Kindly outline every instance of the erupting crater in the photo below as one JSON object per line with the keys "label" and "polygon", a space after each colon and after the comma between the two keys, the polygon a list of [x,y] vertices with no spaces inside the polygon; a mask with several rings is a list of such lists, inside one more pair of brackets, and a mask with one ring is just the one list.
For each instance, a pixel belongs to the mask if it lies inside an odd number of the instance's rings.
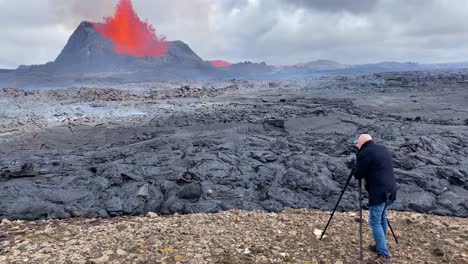
{"label": "erupting crater", "polygon": [[105,18],[105,23],[93,23],[95,29],[105,37],[113,41],[115,45],[114,51],[119,54],[129,55],[135,57],[159,57],[165,55],[169,48],[168,42],[164,36],[158,37],[156,33],[156,29],[151,25],[141,20],[134,10],[131,0],[120,0],[116,8],[114,16]]}

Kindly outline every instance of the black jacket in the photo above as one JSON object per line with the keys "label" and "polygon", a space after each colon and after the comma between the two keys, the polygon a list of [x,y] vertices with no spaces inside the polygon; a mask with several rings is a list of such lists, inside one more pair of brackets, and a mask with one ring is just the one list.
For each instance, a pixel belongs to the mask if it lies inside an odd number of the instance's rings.
{"label": "black jacket", "polygon": [[386,147],[377,144],[372,141],[367,141],[361,148],[357,155],[357,160],[354,174],[356,179],[365,179],[365,188],[369,194],[369,206],[381,204],[388,200],[395,200],[396,196],[396,179],[394,175],[392,159],[392,155]]}

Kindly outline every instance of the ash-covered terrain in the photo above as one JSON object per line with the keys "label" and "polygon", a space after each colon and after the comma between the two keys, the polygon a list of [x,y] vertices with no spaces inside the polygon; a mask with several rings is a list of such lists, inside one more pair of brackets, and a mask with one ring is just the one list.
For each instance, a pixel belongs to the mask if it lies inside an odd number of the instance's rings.
{"label": "ash-covered terrain", "polygon": [[[222,263],[228,264],[249,263],[262,263],[266,264],[279,263],[371,263],[375,256],[369,249],[364,251],[364,262],[359,261],[359,232],[356,212],[336,213],[333,219],[333,224],[323,239],[320,241],[320,230],[329,217],[329,213],[315,210],[303,209],[289,209],[279,213],[251,212],[234,210],[215,214],[197,214],[162,217],[152,214],[146,216],[119,217],[104,219],[85,219],[22,221],[3,221],[0,225],[0,263],[29,263],[33,264],[54,263],[176,263],[199,264]],[[399,241],[399,245],[391,238],[388,242],[395,263],[468,263],[468,218],[445,217],[414,213],[392,211],[388,214]],[[372,233],[365,227],[363,234],[363,242],[365,250],[373,244]],[[363,215],[367,219],[367,210]]]}
{"label": "ash-covered terrain", "polygon": [[[308,79],[261,81],[236,80],[226,81],[178,81],[138,83],[101,87],[29,90],[2,89],[0,94],[0,218],[25,219],[84,217],[102,217],[145,214],[150,211],[160,214],[214,212],[233,209],[280,211],[286,208],[308,208],[331,209],[343,187],[355,158],[355,140],[360,132],[369,131],[378,143],[386,144],[394,152],[394,164],[399,186],[398,200],[392,209],[468,217],[468,71],[464,71],[393,73],[324,77]],[[341,203],[342,210],[356,210],[358,205],[357,183],[353,180]]]}

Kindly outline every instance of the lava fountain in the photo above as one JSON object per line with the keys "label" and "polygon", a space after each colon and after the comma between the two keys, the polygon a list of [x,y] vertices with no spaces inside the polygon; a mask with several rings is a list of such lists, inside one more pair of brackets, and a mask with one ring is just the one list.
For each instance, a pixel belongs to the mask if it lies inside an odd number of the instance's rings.
{"label": "lava fountain", "polygon": [[106,23],[94,23],[94,28],[105,37],[113,41],[115,45],[114,50],[116,53],[140,58],[145,57],[157,57],[164,56],[168,49],[168,43],[164,36],[158,37],[156,33],[156,29],[151,25],[141,20],[134,10],[131,0],[120,0],[116,8],[114,16],[104,18]]}

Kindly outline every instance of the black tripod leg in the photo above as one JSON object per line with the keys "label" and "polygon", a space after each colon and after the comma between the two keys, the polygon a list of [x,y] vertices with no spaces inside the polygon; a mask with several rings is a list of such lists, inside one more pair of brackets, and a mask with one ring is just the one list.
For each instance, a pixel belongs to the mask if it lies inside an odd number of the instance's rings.
{"label": "black tripod leg", "polygon": [[[387,225],[388,225],[395,240],[396,244],[398,244],[398,240],[395,234],[391,225],[390,226],[390,221],[388,219],[388,213],[387,216]],[[382,213],[382,217],[384,213],[386,213],[388,207],[387,206],[386,204],[383,212]]]}
{"label": "black tripod leg", "polygon": [[387,223],[391,231],[397,245],[399,243],[397,237],[394,232],[392,226],[391,226],[389,221],[387,218]]}
{"label": "black tripod leg", "polygon": [[360,178],[359,183],[359,201],[360,215],[360,219],[359,223],[360,225],[359,229],[360,235],[359,233],[360,241],[360,258],[361,264],[363,261],[363,223],[362,204],[362,181]]}
{"label": "black tripod leg", "polygon": [[320,240],[323,238],[332,219],[339,204],[344,194],[346,189],[350,182],[354,173],[354,171],[355,167],[353,167],[345,185],[345,186],[342,191],[338,200],[330,217],[324,230],[321,235]]}

